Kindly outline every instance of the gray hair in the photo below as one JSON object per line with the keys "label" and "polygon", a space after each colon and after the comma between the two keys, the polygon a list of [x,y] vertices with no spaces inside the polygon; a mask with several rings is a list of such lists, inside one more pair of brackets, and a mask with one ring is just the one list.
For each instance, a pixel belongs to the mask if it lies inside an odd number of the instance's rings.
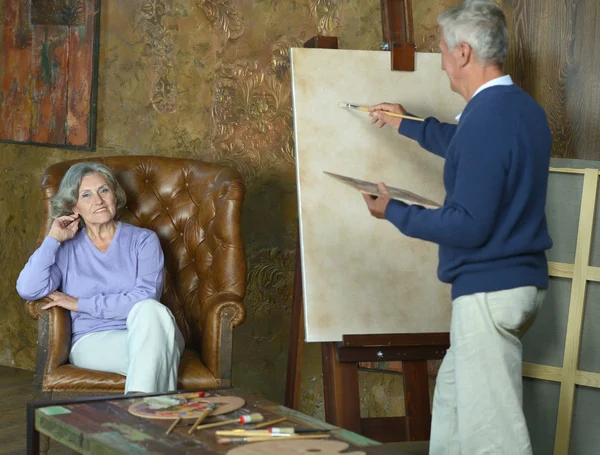
{"label": "gray hair", "polygon": [[87,176],[96,173],[102,174],[105,178],[111,190],[115,193],[117,204],[117,211],[126,205],[126,196],[124,191],[117,181],[114,175],[110,169],[102,164],[95,162],[81,162],[70,167],[62,179],[57,192],[53,197],[51,201],[51,218],[55,219],[61,216],[73,214],[72,208],[76,205],[79,197],[79,189],[82,179]]}
{"label": "gray hair", "polygon": [[505,15],[497,4],[490,0],[466,0],[460,4],[447,10],[438,17],[438,23],[441,28],[442,35],[450,51],[453,51],[462,41],[472,47],[478,61],[484,65],[498,65],[502,67],[507,54],[508,42],[508,32]]}

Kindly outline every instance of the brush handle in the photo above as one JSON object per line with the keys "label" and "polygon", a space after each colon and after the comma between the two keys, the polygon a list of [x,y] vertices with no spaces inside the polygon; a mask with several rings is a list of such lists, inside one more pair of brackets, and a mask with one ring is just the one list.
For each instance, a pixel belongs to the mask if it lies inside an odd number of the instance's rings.
{"label": "brush handle", "polygon": [[182,418],[180,417],[176,419],[168,429],[166,432],[166,434],[170,434],[177,425],[181,422]]}
{"label": "brush handle", "polygon": [[207,417],[215,410],[216,406],[214,403],[211,403],[206,410],[203,411],[194,423],[194,424],[188,432],[188,434],[192,434],[201,422]]}
{"label": "brush handle", "polygon": [[411,116],[400,114],[384,111],[386,115],[388,115],[392,117],[394,117],[411,120],[423,122],[425,120],[424,119],[412,116]]}
{"label": "brush handle", "polygon": [[259,429],[274,425],[275,424],[283,422],[287,420],[287,417],[284,417],[277,419],[258,424],[258,425],[255,426],[255,429]]}
{"label": "brush handle", "polygon": [[[424,121],[424,119],[412,116],[386,111],[381,110],[381,112],[383,112],[387,115],[393,117],[406,119],[420,121]],[[347,106],[351,109],[355,109],[366,112],[369,112],[369,108],[365,106],[357,106],[349,105]]]}
{"label": "brush handle", "polygon": [[196,427],[196,430],[210,428],[232,424],[237,423],[244,424],[249,423],[260,422],[264,419],[262,415],[258,413],[254,413],[249,415],[243,416],[239,418],[225,421],[201,425]]}
{"label": "brush handle", "polygon": [[230,420],[201,425],[196,427],[196,430],[211,428],[228,425],[229,424],[239,423],[239,419],[234,419]]}
{"label": "brush handle", "polygon": [[[385,111],[381,110],[380,112],[382,112],[386,115],[393,117],[411,120],[419,121],[423,122],[425,120],[424,119],[416,117],[403,114],[393,113],[395,112]],[[364,110],[368,111],[368,108],[364,109]]]}
{"label": "brush handle", "polygon": [[330,435],[305,435],[301,436],[290,436],[282,438],[272,437],[274,436],[264,437],[241,437],[221,438],[217,440],[217,444],[225,444],[241,442],[245,442],[249,443],[256,442],[270,441],[298,439],[326,439],[330,437]]}

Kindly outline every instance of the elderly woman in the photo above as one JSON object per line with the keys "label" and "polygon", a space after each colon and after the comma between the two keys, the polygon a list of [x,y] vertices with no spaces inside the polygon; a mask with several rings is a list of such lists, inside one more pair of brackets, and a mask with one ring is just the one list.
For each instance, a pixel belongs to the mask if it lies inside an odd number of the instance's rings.
{"label": "elderly woman", "polygon": [[179,360],[184,347],[183,338],[169,309],[158,301],[162,292],[164,259],[158,237],[154,232],[115,220],[116,212],[125,205],[126,195],[109,169],[99,163],[80,163],[71,167],[65,175],[51,203],[53,222],[47,237],[31,257],[17,280],[17,290],[23,299],[33,300],[48,297],[52,300],[41,309],[57,306],[70,310],[72,322],[72,345],[69,362],[78,367],[122,374],[126,376],[125,393],[138,392],[162,392],[176,389]]}

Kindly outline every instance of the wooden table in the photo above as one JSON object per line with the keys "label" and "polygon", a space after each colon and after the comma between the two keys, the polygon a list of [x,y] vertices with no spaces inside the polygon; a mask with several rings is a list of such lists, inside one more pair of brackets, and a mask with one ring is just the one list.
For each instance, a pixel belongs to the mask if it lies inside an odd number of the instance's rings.
{"label": "wooden table", "polygon": [[[188,435],[189,426],[194,420],[182,421],[174,431],[167,435],[166,431],[173,421],[141,418],[130,414],[127,407],[149,395],[116,396],[74,399],[64,401],[36,402],[28,402],[27,415],[28,455],[39,453],[40,432],[82,454],[184,454],[188,453],[225,454],[235,446],[229,445],[220,445],[216,443],[215,430],[238,428],[236,424],[213,429],[199,430],[192,435]],[[241,409],[232,413],[207,419],[204,423],[231,419],[254,412],[260,412],[267,421],[285,416],[290,420],[284,425],[314,429],[330,429],[331,439],[344,441],[350,444],[348,451],[359,449],[365,453],[380,453],[379,450],[372,452],[367,447],[375,448],[379,443],[373,440],[318,420],[255,395],[247,394],[235,389],[207,391],[212,395],[230,395],[243,397],[247,404]]]}

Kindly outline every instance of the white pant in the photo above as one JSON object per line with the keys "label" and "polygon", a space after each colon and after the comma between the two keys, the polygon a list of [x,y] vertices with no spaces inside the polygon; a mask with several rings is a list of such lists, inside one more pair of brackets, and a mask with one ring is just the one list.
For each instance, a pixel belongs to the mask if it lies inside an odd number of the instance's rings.
{"label": "white pant", "polygon": [[172,391],[177,389],[177,375],[180,358],[184,348],[184,339],[170,310],[158,301],[148,299],[137,303],[130,312],[127,319],[127,330],[115,330],[96,332],[85,335],[75,343],[70,352],[70,363],[82,368],[117,373],[126,376],[125,392],[142,392],[147,393]]}
{"label": "white pant", "polygon": [[546,292],[533,287],[522,287],[502,291],[461,296],[453,301],[453,306],[450,335],[451,347],[447,352],[438,373],[434,395],[430,449],[429,455],[531,455],[532,451],[527,427],[522,408],[522,346],[519,339],[529,327],[542,303]]}

